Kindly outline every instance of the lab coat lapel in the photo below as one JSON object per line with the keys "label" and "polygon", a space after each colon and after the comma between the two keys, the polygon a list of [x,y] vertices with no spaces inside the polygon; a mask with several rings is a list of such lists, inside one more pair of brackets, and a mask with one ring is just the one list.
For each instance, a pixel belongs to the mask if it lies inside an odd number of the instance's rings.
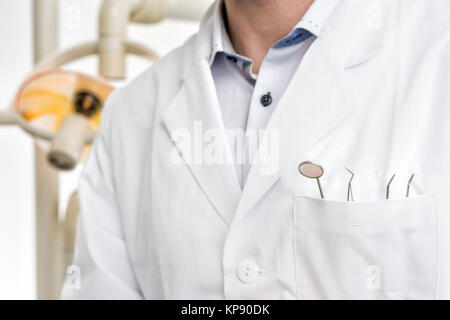
{"label": "lab coat lapel", "polygon": [[[252,164],[235,217],[235,221],[239,219],[255,205],[269,190],[279,178],[283,171],[290,166],[297,166],[302,161],[321,160],[302,158],[302,155],[311,147],[330,134],[343,123],[359,108],[360,104],[356,93],[344,75],[351,68],[366,62],[375,56],[381,46],[381,30],[377,31],[356,27],[348,23],[344,28],[352,30],[351,38],[357,39],[346,44],[341,41],[337,42],[337,30],[328,26],[327,30],[312,44],[295,74],[273,114],[259,145],[273,147],[273,137],[278,135],[278,152],[279,168],[274,174],[268,174],[267,167],[255,158]],[[342,19],[344,15],[340,12],[337,20]],[[338,54],[343,52],[349,52],[342,57]]]}
{"label": "lab coat lapel", "polygon": [[228,226],[234,214],[242,191],[238,181],[234,166],[231,161],[232,157],[226,139],[215,140],[220,146],[224,161],[219,161],[212,163],[203,157],[206,147],[200,135],[212,129],[211,133],[225,132],[222,117],[214,84],[209,65],[205,59],[199,58],[193,65],[183,82],[182,88],[164,115],[164,123],[170,135],[183,128],[192,137],[191,150],[185,150],[178,142],[176,146],[191,170],[192,174],[209,200]]}

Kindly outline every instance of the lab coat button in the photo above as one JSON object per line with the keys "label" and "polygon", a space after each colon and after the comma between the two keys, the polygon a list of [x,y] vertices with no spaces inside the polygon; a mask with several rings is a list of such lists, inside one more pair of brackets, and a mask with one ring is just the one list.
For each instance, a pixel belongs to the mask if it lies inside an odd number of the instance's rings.
{"label": "lab coat button", "polygon": [[244,283],[249,283],[254,282],[257,278],[260,272],[259,271],[259,267],[253,261],[249,260],[246,260],[242,262],[238,268],[237,273],[239,280],[243,282]]}

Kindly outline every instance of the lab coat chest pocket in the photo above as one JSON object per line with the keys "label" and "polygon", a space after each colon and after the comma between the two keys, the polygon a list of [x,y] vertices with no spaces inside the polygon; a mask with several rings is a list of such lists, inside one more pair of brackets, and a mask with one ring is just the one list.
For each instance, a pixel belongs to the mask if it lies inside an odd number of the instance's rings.
{"label": "lab coat chest pocket", "polygon": [[421,196],[408,199],[367,202],[350,202],[330,201],[300,196],[294,198],[294,240],[298,299],[435,299],[436,289],[438,257],[438,238],[436,200],[435,196]]}

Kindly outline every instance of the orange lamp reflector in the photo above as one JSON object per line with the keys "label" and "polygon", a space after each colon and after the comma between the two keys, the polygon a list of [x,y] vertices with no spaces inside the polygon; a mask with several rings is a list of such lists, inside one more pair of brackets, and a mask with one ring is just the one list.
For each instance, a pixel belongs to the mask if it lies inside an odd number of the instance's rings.
{"label": "orange lamp reflector", "polygon": [[94,130],[98,129],[102,109],[105,101],[114,88],[104,80],[88,76],[80,73],[56,69],[38,73],[33,75],[23,83],[16,96],[14,102],[14,108],[22,117],[32,125],[36,125],[39,129],[51,132],[56,132],[65,116],[72,113],[85,116],[92,125]]}

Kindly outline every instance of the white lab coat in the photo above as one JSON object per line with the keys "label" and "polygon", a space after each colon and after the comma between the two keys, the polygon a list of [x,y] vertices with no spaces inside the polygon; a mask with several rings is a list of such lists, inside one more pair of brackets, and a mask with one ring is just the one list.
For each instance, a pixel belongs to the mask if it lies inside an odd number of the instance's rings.
{"label": "white lab coat", "polygon": [[[182,128],[192,133],[195,121],[201,121],[204,130],[224,128],[208,61],[211,50],[211,10],[207,13],[198,34],[143,73],[127,87],[112,94],[103,113],[101,128],[80,181],[81,216],[79,223],[75,261],[81,272],[81,290],[65,290],[63,296],[83,298],[210,299],[421,299],[450,298],[450,2],[437,0],[341,0],[330,17],[325,30],[310,48],[271,118],[268,129],[279,133],[279,171],[265,175],[260,163],[253,165],[243,190],[239,186],[233,165],[187,163],[186,149],[174,154],[176,147],[170,133]],[[325,173],[321,179],[326,199],[320,199],[317,183],[298,174],[298,163],[313,161],[323,166]],[[354,202],[346,202],[349,175],[344,166],[356,173],[352,185]],[[396,174],[389,191],[391,199],[385,200],[387,181]],[[409,198],[405,197],[408,180],[414,172]]]}

